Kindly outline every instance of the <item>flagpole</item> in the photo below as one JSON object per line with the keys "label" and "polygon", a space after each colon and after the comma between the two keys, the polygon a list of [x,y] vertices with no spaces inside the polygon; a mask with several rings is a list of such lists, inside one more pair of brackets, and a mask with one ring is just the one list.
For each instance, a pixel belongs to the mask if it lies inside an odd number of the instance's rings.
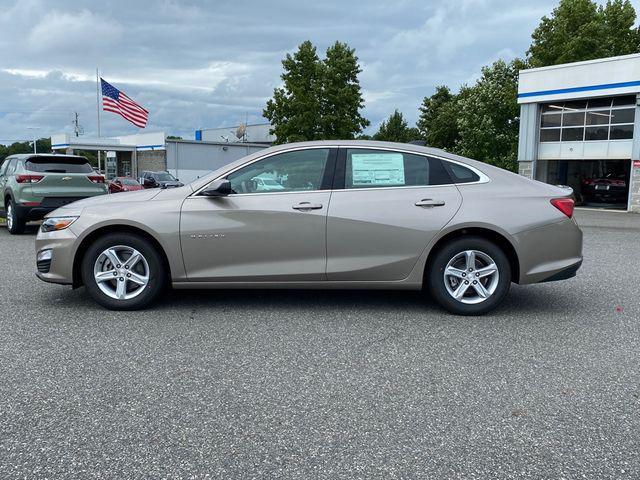
{"label": "flagpole", "polygon": [[[99,139],[101,137],[100,114],[100,85],[98,68],[96,68],[96,98],[97,120],[97,135]],[[98,158],[97,156],[98,164],[98,171],[101,171],[101,160],[100,151],[99,148],[97,152]]]}

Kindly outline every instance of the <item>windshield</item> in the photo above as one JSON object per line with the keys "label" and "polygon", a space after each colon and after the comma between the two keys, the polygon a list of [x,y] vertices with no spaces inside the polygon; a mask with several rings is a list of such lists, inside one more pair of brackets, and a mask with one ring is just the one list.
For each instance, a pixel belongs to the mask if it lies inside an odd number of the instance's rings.
{"label": "windshield", "polygon": [[277,181],[270,179],[262,179],[263,183],[266,185],[280,185]]}
{"label": "windshield", "polygon": [[139,184],[138,182],[133,179],[128,179],[124,178],[126,179],[119,179],[120,181],[123,185],[134,186],[138,186]]}
{"label": "windshield", "polygon": [[90,173],[94,173],[94,170],[86,159],[81,157],[42,156],[44,157],[34,157],[27,160],[25,164],[26,169],[33,172],[48,173],[81,173],[85,174]]}
{"label": "windshield", "polygon": [[154,173],[154,178],[158,181],[176,181],[175,177],[169,173],[156,173],[155,175]]}

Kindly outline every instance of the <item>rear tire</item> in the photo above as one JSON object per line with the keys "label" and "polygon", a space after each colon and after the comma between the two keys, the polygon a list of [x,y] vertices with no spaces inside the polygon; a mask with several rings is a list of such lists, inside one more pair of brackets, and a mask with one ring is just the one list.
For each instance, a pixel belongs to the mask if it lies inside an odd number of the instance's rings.
{"label": "rear tire", "polygon": [[429,290],[433,298],[444,308],[452,313],[460,315],[482,315],[496,308],[508,293],[511,282],[511,271],[508,258],[500,247],[485,238],[472,236],[452,240],[439,249],[430,263],[426,278]]}
{"label": "rear tire", "polygon": [[24,233],[25,228],[26,224],[26,220],[20,216],[16,208],[15,202],[10,197],[5,205],[7,228],[10,234],[15,235]]}
{"label": "rear tire", "polygon": [[90,245],[83,258],[81,268],[83,282],[89,294],[97,303],[110,310],[136,310],[144,308],[157,299],[166,284],[167,272],[160,254],[150,242],[139,235],[127,233],[113,233],[100,238]]}

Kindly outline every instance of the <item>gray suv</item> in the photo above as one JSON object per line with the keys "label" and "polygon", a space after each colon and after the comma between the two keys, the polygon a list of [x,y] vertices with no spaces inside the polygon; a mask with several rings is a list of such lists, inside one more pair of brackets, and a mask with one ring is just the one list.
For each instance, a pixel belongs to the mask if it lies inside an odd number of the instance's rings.
{"label": "gray suv", "polygon": [[175,288],[314,288],[427,290],[438,303],[453,313],[472,315],[486,313],[501,303],[512,282],[528,284],[574,277],[582,261],[582,234],[573,218],[572,190],[536,182],[498,168],[439,150],[412,145],[378,142],[328,141],[284,145],[266,149],[230,164],[181,188],[152,189],[75,202],[48,215],[36,239],[37,275],[47,282],[84,286],[97,302],[110,309],[137,309],[152,303],[169,283]]}
{"label": "gray suv", "polygon": [[79,199],[106,194],[107,190],[103,176],[96,174],[86,158],[80,156],[41,154],[22,154],[7,157],[0,167],[0,190],[2,201],[0,205],[0,216],[6,218],[8,231],[12,234],[22,233],[27,221],[42,219],[47,213]]}

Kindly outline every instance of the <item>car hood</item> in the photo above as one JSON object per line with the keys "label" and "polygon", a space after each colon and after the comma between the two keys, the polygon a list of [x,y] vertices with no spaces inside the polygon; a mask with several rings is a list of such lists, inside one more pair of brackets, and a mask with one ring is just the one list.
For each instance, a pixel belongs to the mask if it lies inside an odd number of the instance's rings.
{"label": "car hood", "polygon": [[48,214],[47,217],[59,216],[63,215],[68,216],[75,215],[79,215],[84,208],[99,205],[124,203],[144,201],[149,201],[158,195],[162,191],[158,189],[148,189],[129,192],[125,192],[109,195],[103,195],[91,197],[76,201],[62,207]]}

